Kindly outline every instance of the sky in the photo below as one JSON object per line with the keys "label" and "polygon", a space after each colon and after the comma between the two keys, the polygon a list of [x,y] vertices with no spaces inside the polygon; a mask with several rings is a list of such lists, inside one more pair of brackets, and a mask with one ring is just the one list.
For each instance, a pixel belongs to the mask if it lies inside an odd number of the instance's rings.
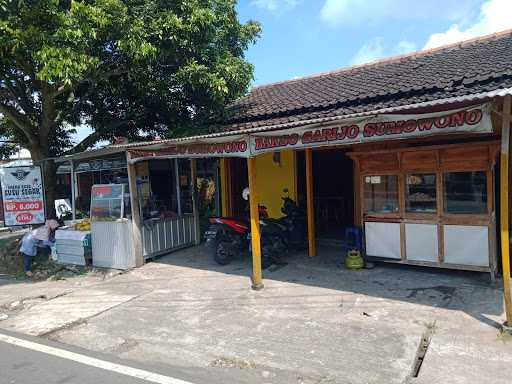
{"label": "sky", "polygon": [[262,24],[262,35],[245,56],[255,66],[254,85],[260,85],[319,73],[387,57],[435,47],[512,28],[512,0],[240,0],[237,7],[241,21],[256,20]]}

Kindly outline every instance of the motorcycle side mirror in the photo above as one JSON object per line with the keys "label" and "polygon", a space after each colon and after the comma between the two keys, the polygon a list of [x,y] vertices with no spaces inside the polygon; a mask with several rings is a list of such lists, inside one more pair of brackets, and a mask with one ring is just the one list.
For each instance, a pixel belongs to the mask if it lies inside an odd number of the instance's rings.
{"label": "motorcycle side mirror", "polygon": [[249,197],[249,194],[250,192],[248,187],[246,187],[242,192],[242,198],[246,201],[248,201]]}

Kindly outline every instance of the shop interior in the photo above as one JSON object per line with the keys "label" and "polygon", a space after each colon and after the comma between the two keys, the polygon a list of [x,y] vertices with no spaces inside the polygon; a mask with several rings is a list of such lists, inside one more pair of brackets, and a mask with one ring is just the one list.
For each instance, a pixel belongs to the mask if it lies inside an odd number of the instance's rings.
{"label": "shop interior", "polygon": [[[171,218],[193,214],[191,182],[190,159],[156,159],[137,163],[137,184],[139,201],[143,220],[149,220],[153,218]],[[197,184],[199,216],[205,218],[219,214],[220,209],[218,183],[218,159],[197,159]]]}
{"label": "shop interior", "polygon": [[235,217],[243,217],[248,216],[248,203],[242,197],[242,192],[248,185],[248,176],[247,159],[243,158],[230,158],[229,161],[230,172],[232,176],[230,180],[231,208],[231,214]]}
{"label": "shop interior", "polygon": [[[354,226],[354,163],[346,154],[344,150],[338,149],[313,150],[312,155],[314,187],[313,193],[316,237],[320,239],[339,240],[344,240],[347,229]],[[297,182],[298,198],[301,205],[306,207],[305,151],[297,151]]]}
{"label": "shop interior", "polygon": [[126,161],[124,156],[110,157],[99,159],[89,160],[77,162],[75,166],[76,184],[77,188],[76,195],[76,202],[77,218],[88,217],[89,215],[91,200],[91,189],[94,184],[124,184],[128,189],[128,177],[126,165]]}

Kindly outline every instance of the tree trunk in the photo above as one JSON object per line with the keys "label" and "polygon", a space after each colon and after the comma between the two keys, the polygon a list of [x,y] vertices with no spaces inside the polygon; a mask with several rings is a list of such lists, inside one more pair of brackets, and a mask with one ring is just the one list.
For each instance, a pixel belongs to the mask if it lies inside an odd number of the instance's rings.
{"label": "tree trunk", "polygon": [[46,214],[47,218],[52,219],[56,219],[55,201],[56,197],[57,175],[57,167],[54,160],[46,160],[43,166],[44,182],[44,186],[46,198]]}
{"label": "tree trunk", "polygon": [[45,151],[40,148],[31,148],[31,155],[34,165],[40,165],[42,174],[46,208],[46,219],[55,219],[56,217],[55,203],[56,193],[56,189],[57,167],[54,160],[48,160]]}

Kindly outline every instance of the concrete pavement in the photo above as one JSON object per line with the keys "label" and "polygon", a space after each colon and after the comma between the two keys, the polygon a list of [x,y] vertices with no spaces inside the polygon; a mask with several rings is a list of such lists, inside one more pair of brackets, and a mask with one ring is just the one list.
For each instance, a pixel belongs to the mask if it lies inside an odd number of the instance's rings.
{"label": "concrete pavement", "polygon": [[[299,255],[292,257],[288,265],[276,271],[265,273],[265,289],[258,293],[249,289],[250,262],[243,259],[225,267],[216,266],[200,249],[189,249],[168,256],[124,275],[83,287],[60,298],[33,306],[0,323],[0,327],[45,335],[50,339],[136,361],[149,361],[191,368],[249,374],[259,383],[403,383],[411,371],[421,337],[426,330],[433,330],[434,335],[419,376],[411,382],[447,382],[481,383],[492,368],[494,383],[509,383],[509,377],[500,374],[510,365],[512,350],[510,342],[500,337],[497,328],[503,317],[501,285],[490,283],[488,275],[483,274],[380,265],[375,269],[355,272],[339,268],[337,256],[324,250],[316,260]],[[46,317],[41,323],[42,310]],[[55,324],[45,328],[41,324]]]}

